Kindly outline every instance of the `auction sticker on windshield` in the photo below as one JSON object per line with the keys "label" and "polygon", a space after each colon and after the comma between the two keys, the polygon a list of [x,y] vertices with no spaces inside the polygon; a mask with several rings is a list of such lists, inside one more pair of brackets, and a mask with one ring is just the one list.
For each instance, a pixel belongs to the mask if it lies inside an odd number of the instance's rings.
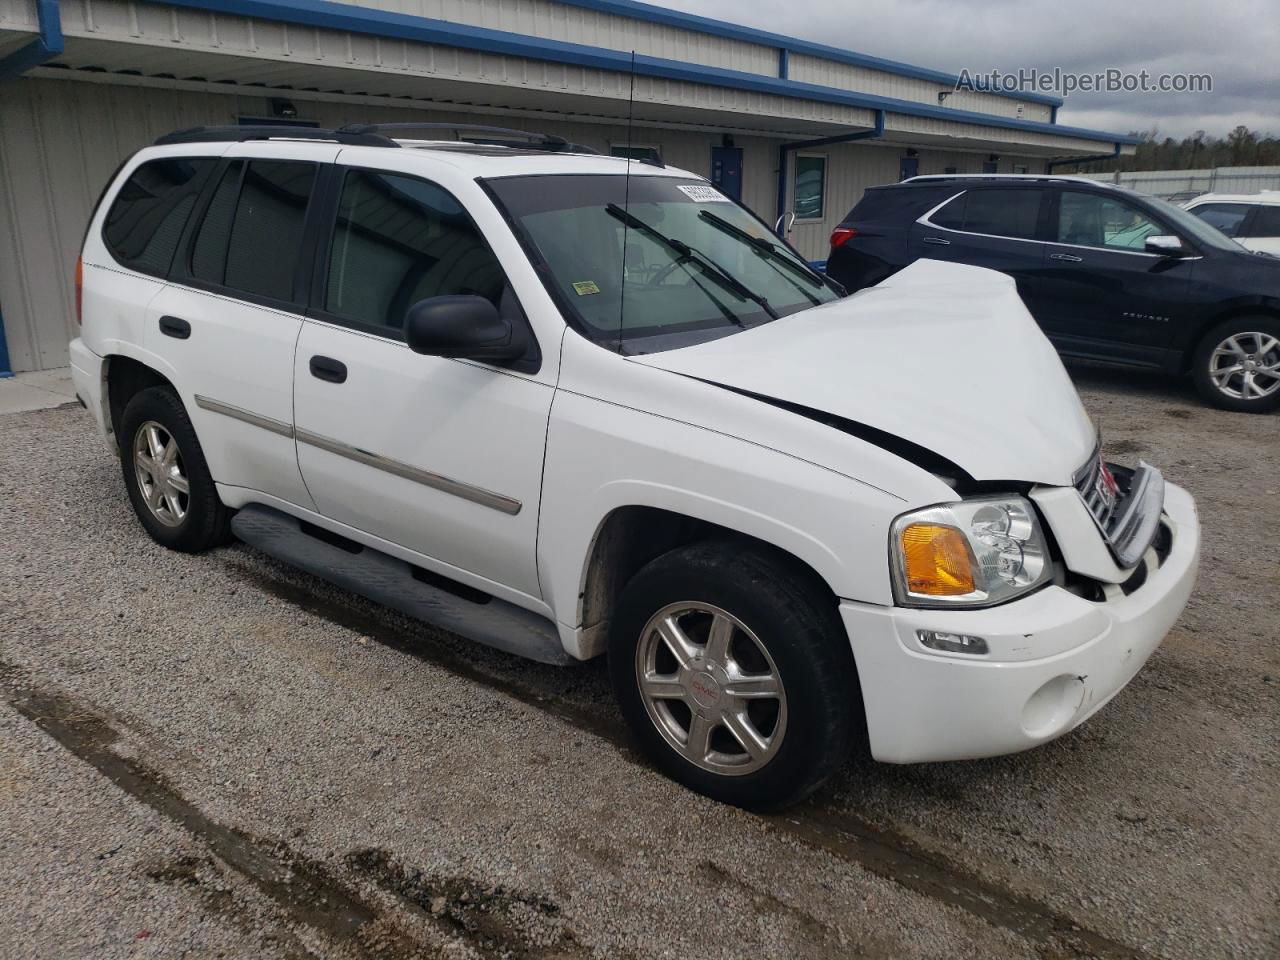
{"label": "auction sticker on windshield", "polygon": [[579,281],[572,284],[573,288],[579,296],[582,296],[600,293],[600,289],[594,281]]}
{"label": "auction sticker on windshield", "polygon": [[728,198],[713,187],[701,185],[690,185],[678,184],[677,188],[695,202],[701,203],[710,202],[729,202]]}

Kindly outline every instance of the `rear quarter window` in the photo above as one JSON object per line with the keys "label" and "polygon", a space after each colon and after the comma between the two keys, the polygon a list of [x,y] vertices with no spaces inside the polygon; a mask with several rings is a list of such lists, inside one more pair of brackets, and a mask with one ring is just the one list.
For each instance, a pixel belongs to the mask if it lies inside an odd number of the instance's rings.
{"label": "rear quarter window", "polygon": [[103,240],[112,256],[122,265],[140,272],[162,277],[167,275],[184,228],[206,179],[217,162],[212,158],[163,158],[142,163],[129,177],[114,198],[104,223]]}

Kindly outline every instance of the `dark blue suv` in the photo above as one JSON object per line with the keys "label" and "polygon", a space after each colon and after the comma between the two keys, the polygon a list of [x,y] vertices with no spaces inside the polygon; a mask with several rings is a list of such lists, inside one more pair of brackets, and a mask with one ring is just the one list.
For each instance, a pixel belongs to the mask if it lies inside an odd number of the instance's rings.
{"label": "dark blue suv", "polygon": [[869,189],[832,235],[827,272],[852,292],[876,283],[921,257],[994,268],[1013,277],[1029,310],[1062,355],[1190,374],[1202,395],[1212,404],[1231,410],[1262,412],[1280,407],[1280,259],[1248,251],[1189,212],[1160,200],[1082,178],[1043,176],[920,176],[897,184]]}

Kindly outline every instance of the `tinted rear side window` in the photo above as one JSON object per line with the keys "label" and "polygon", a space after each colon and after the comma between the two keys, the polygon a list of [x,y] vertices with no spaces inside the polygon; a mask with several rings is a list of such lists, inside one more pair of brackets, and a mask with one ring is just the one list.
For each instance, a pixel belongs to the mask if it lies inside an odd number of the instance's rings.
{"label": "tinted rear side window", "polygon": [[1039,215],[1041,191],[1030,189],[987,188],[967,191],[933,214],[932,222],[941,227],[975,233],[1023,239],[1036,239]]}
{"label": "tinted rear side window", "polygon": [[103,228],[103,238],[110,252],[124,266],[149,274],[165,276],[168,272],[182,232],[206,178],[217,162],[214,158],[165,158],[144,163],[133,172],[118,193],[109,210]]}
{"label": "tinted rear side window", "polygon": [[477,295],[499,306],[506,278],[497,259],[459,201],[441,187],[412,177],[364,170],[349,170],[344,181],[330,256],[325,308],[328,312],[366,324],[400,330],[409,307],[421,299],[445,295]]}
{"label": "tinted rear side window", "polygon": [[247,165],[238,160],[227,167],[212,197],[192,247],[191,264],[193,276],[208,283],[276,301],[292,301],[306,213],[316,176],[316,164],[306,162],[251,160]]}

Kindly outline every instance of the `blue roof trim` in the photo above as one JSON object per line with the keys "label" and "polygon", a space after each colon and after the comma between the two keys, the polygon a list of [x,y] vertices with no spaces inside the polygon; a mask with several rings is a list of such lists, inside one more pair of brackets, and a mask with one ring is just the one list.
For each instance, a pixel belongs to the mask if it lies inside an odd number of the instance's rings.
{"label": "blue roof trim", "polygon": [[377,10],[324,0],[155,0],[167,5],[426,43],[624,73],[633,69],[640,75],[840,105],[942,120],[953,123],[970,123],[1015,130],[1113,143],[1139,143],[1138,139],[1105,132],[940,107],[902,99],[882,97],[762,75],[691,64],[625,52]]}
{"label": "blue roof trim", "polygon": [[[27,44],[0,60],[0,79],[17,76],[62,54],[65,48],[61,26],[59,0],[36,0],[38,31],[37,36]],[[0,327],[0,348],[3,348],[3,331]],[[7,364],[7,354],[3,355]]]}
{"label": "blue roof trim", "polygon": [[[822,44],[674,10],[632,0],[554,0],[562,4],[670,26],[765,46],[771,46],[795,52],[936,83],[953,89],[959,78],[955,75],[902,62],[872,56]],[[1064,100],[1044,94],[990,91],[994,95],[1060,107]]]}

